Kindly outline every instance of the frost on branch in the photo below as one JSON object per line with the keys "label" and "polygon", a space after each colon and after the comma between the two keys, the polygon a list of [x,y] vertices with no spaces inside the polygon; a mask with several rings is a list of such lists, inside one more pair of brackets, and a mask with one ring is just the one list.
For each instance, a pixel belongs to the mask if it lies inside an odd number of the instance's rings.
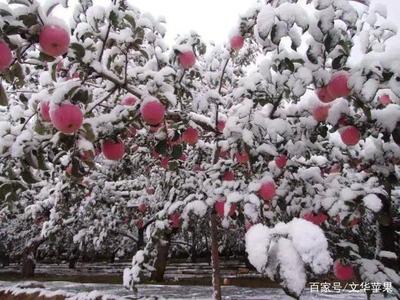
{"label": "frost on branch", "polygon": [[278,223],[273,228],[269,228],[264,225],[260,224],[252,226],[246,235],[246,250],[250,263],[260,272],[268,275],[268,277],[279,282],[285,288],[288,293],[297,297],[302,293],[307,281],[307,274],[306,269],[310,269],[313,274],[321,275],[328,272],[332,264],[332,259],[328,250],[328,242],[322,230],[317,226],[307,221],[296,218],[286,224],[284,223]]}

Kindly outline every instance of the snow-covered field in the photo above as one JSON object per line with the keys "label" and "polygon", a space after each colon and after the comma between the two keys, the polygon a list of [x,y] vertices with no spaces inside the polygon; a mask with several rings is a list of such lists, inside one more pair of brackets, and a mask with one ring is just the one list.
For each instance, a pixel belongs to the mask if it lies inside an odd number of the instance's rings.
{"label": "snow-covered field", "polygon": [[[212,293],[211,287],[197,286],[161,285],[139,285],[137,298],[142,299],[176,299],[193,299],[200,300],[211,299],[210,296]],[[72,293],[84,292],[88,292],[96,290],[104,294],[121,296],[122,299],[131,294],[120,285],[116,284],[86,284],[61,281],[54,281],[52,282],[41,282],[36,284],[45,286],[46,289],[51,291],[60,290]],[[236,300],[285,300],[294,299],[285,295],[283,291],[279,289],[246,288],[231,286],[224,286],[222,289],[225,300],[231,299]],[[324,294],[312,294],[308,292],[300,298],[303,300],[331,299],[340,300],[357,300],[366,299],[366,295],[358,293]],[[0,288],[13,286],[15,283],[0,281]],[[371,298],[375,300],[383,299],[383,296],[377,295]],[[19,286],[29,282],[20,282],[16,284]]]}

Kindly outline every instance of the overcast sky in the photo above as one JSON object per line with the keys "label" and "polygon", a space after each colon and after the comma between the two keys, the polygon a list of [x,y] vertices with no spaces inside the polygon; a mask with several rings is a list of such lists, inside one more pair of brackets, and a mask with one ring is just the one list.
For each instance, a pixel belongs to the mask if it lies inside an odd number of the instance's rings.
{"label": "overcast sky", "polygon": [[[207,41],[211,40],[217,43],[223,43],[227,41],[227,36],[237,23],[240,13],[245,12],[256,0],[203,0],[199,1],[187,0],[130,0],[132,4],[139,8],[142,12],[150,12],[155,16],[165,16],[167,23],[167,41],[172,41],[175,36],[180,33],[186,33],[191,30],[195,30]],[[386,5],[388,10],[389,19],[396,23],[400,29],[400,20],[399,16],[400,10],[400,0],[371,0],[372,6],[378,3],[382,3]],[[400,38],[397,38],[396,44],[400,44]]]}

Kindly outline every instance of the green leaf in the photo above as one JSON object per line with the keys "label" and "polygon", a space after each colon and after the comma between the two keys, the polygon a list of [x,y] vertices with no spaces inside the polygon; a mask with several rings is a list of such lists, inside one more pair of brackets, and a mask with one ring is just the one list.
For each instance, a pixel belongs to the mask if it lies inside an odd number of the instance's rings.
{"label": "green leaf", "polygon": [[28,27],[28,28],[38,24],[37,14],[30,13],[26,15],[22,15],[18,17],[18,20],[22,21],[25,26]]}
{"label": "green leaf", "polygon": [[8,0],[8,4],[19,4],[24,5],[30,7],[32,4],[27,0]]}
{"label": "green leaf", "polygon": [[27,168],[21,172],[21,176],[24,181],[29,184],[33,184],[39,182],[39,179],[34,176],[28,168]]}
{"label": "green leaf", "polygon": [[118,17],[117,13],[116,13],[113,11],[111,11],[109,17],[109,19],[111,23],[114,27],[117,27],[118,25]]}
{"label": "green leaf", "polygon": [[130,15],[126,14],[124,17],[125,20],[128,21],[131,26],[132,31],[134,31],[135,27],[136,27],[136,23],[134,17]]}
{"label": "green leaf", "polygon": [[87,140],[93,143],[96,139],[96,135],[94,133],[91,125],[87,123],[85,123],[84,125],[83,123],[84,136]]}
{"label": "green leaf", "polygon": [[12,16],[12,15],[9,11],[4,9],[0,9],[0,16],[3,17]]}
{"label": "green leaf", "polygon": [[55,58],[46,54],[42,52],[40,52],[39,56],[39,60],[42,61],[48,62],[52,62],[56,59]]}
{"label": "green leaf", "polygon": [[172,151],[171,155],[173,159],[179,159],[183,153],[183,149],[182,145],[175,145],[172,150]]}
{"label": "green leaf", "polygon": [[147,59],[145,60],[149,60],[149,56],[147,52],[145,50],[141,49],[138,51],[140,51],[142,55]]}
{"label": "green leaf", "polygon": [[57,78],[56,77],[57,64],[53,64],[51,68],[51,77],[54,82],[56,82]]}
{"label": "green leaf", "polygon": [[8,98],[4,88],[1,82],[0,83],[0,105],[3,106],[7,106],[8,104]]}
{"label": "green leaf", "polygon": [[162,154],[162,155],[167,153],[167,140],[163,140],[161,141],[155,146],[155,150],[157,153]]}
{"label": "green leaf", "polygon": [[70,47],[74,50],[75,54],[78,59],[82,59],[85,55],[85,49],[81,44],[77,43],[71,43]]}
{"label": "green leaf", "polygon": [[341,55],[337,57],[332,61],[332,68],[337,70],[342,69],[343,65],[343,62],[345,62],[345,55]]}
{"label": "green leaf", "polygon": [[88,102],[89,98],[89,94],[88,90],[78,89],[74,94],[71,99],[73,103],[82,103],[86,104]]}
{"label": "green leaf", "polygon": [[46,128],[42,122],[38,119],[37,118],[34,126],[34,128],[33,126],[34,131],[40,135],[44,135],[46,132]]}

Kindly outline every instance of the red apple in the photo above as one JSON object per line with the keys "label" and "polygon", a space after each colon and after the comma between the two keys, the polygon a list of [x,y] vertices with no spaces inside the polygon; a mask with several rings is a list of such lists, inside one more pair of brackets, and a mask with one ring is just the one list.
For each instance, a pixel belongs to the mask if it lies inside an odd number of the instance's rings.
{"label": "red apple", "polygon": [[327,90],[329,94],[333,96],[334,98],[345,97],[350,96],[348,95],[352,92],[351,91],[348,86],[349,74],[344,71],[334,73],[330,81],[327,86]]}
{"label": "red apple", "polygon": [[136,226],[136,227],[140,229],[143,228],[144,224],[144,223],[143,219],[139,218],[141,219],[136,219],[134,222],[134,223]]}
{"label": "red apple", "polygon": [[164,169],[168,169],[169,165],[169,159],[168,157],[164,157],[160,160],[160,164]]}
{"label": "red apple", "polygon": [[120,141],[117,141],[109,139],[109,140],[104,141],[102,147],[102,152],[105,157],[110,160],[119,160],[123,157],[125,152],[125,148],[124,144]]}
{"label": "red apple", "polygon": [[384,106],[386,106],[391,103],[392,103],[392,101],[389,95],[385,94],[386,95],[381,95],[378,99],[379,103]]}
{"label": "red apple", "polygon": [[234,172],[230,171],[225,171],[223,175],[223,181],[231,181],[235,180],[235,176]]}
{"label": "red apple", "polygon": [[53,109],[55,110],[50,110],[50,115],[51,121],[54,127],[60,131],[66,134],[71,134],[77,131],[81,126],[83,122],[83,116],[82,112],[78,106],[70,103],[64,103]]}
{"label": "red apple", "polygon": [[194,164],[192,169],[195,173],[196,172],[204,171],[204,170],[200,164]]}
{"label": "red apple", "polygon": [[337,164],[334,164],[330,167],[329,172],[329,174],[340,173],[342,168],[340,164],[336,163]]}
{"label": "red apple", "polygon": [[94,156],[94,153],[90,150],[85,150],[80,152],[80,156],[83,161],[89,161],[93,160]]}
{"label": "red apple", "polygon": [[230,45],[233,50],[239,50],[243,47],[244,43],[244,37],[240,35],[236,35],[232,37],[230,41]]}
{"label": "red apple", "polygon": [[50,105],[48,101],[42,101],[40,104],[39,108],[40,112],[40,115],[43,121],[48,122],[52,121],[51,120],[50,115],[49,109],[50,111]]}
{"label": "red apple", "polygon": [[11,50],[8,45],[5,41],[0,40],[0,72],[3,72],[8,69],[9,66],[11,65],[13,58]]}
{"label": "red apple", "polygon": [[148,208],[146,204],[142,202],[142,203],[139,204],[138,207],[139,212],[144,213],[146,212]]}
{"label": "red apple", "polygon": [[235,153],[235,158],[238,163],[243,164],[247,164],[247,163],[249,160],[249,156],[247,152],[245,151],[241,152],[239,152]]}
{"label": "red apple", "polygon": [[221,120],[217,122],[217,129],[219,133],[222,133],[225,127],[225,121]]}
{"label": "red apple", "polygon": [[332,95],[330,93],[327,88],[327,86],[323,86],[325,87],[318,88],[316,91],[316,93],[320,101],[325,103],[329,103],[335,100],[335,97]]}
{"label": "red apple", "polygon": [[316,106],[313,110],[313,115],[314,119],[318,122],[325,122],[329,114],[329,112],[330,106],[324,106],[320,105],[322,106]]}
{"label": "red apple", "polygon": [[340,131],[340,135],[343,143],[347,145],[347,146],[351,146],[355,145],[359,142],[360,138],[360,133],[358,129],[356,127],[352,126],[348,126],[346,127],[341,129]]}
{"label": "red apple", "polygon": [[155,100],[148,102],[142,106],[141,112],[143,120],[148,124],[154,126],[159,125],[164,119],[165,112],[165,108],[158,100]]}
{"label": "red apple", "polygon": [[65,171],[67,175],[68,174],[70,176],[72,176],[72,164],[70,164],[66,167]]}
{"label": "red apple", "polygon": [[146,190],[147,194],[152,195],[155,193],[155,188],[153,187],[150,187],[146,188]]}
{"label": "red apple", "polygon": [[328,218],[328,217],[326,214],[322,213],[315,214],[313,213],[307,213],[303,215],[303,219],[307,220],[308,221],[313,223],[314,224],[319,226],[325,222]]}
{"label": "red apple", "polygon": [[189,69],[195,64],[196,60],[196,58],[193,52],[194,51],[186,51],[179,54],[179,62],[183,69]]}
{"label": "red apple", "polygon": [[[226,200],[225,198],[221,198],[216,201],[214,206],[215,210],[220,217],[223,218],[225,215],[225,206]],[[228,213],[227,214],[230,218],[234,214],[237,208],[237,204],[235,203],[230,203],[230,208]]]}
{"label": "red apple", "polygon": [[225,159],[229,158],[229,153],[230,155],[229,151],[220,150],[219,155],[220,158]]}
{"label": "red apple", "polygon": [[274,198],[276,194],[276,190],[275,183],[272,181],[268,181],[270,182],[263,182],[258,192],[261,198],[266,202],[267,202],[273,199],[273,196]]}
{"label": "red apple", "polygon": [[334,263],[333,269],[335,277],[338,279],[343,281],[347,281],[353,278],[354,277],[354,273],[353,268],[351,265],[346,265],[341,263],[340,259],[337,259]]}
{"label": "red apple", "polygon": [[286,155],[278,155],[275,159],[275,163],[278,168],[282,169],[286,166],[288,159]]}
{"label": "red apple", "polygon": [[70,41],[70,34],[64,29],[59,26],[55,25],[45,25],[41,30],[39,37],[39,41],[42,51],[47,55],[55,57],[67,53],[69,47]]}
{"label": "red apple", "polygon": [[183,132],[182,136],[182,140],[187,143],[187,144],[192,145],[196,144],[198,140],[199,134],[197,130],[191,127],[189,127]]}
{"label": "red apple", "polygon": [[177,212],[175,212],[170,215],[169,216],[169,223],[172,229],[176,229],[180,227],[181,219],[180,214]]}
{"label": "red apple", "polygon": [[122,106],[123,105],[128,106],[134,106],[137,102],[137,98],[133,96],[129,96],[125,98],[121,101]]}

